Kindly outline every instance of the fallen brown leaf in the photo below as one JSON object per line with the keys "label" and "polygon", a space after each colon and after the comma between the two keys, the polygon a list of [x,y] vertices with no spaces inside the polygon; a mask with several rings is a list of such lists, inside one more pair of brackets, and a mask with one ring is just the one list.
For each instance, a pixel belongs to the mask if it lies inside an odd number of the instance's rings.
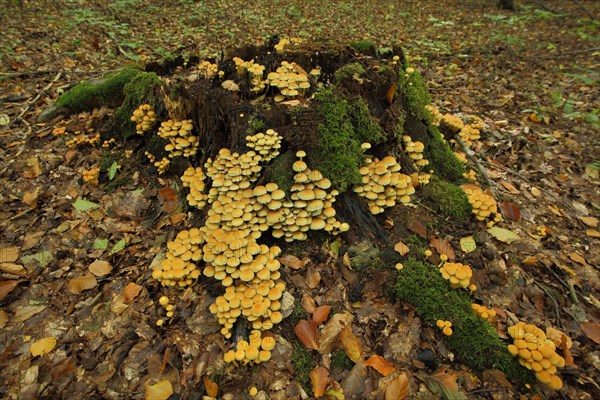
{"label": "fallen brown leaf", "polygon": [[451,262],[455,260],[455,255],[454,251],[452,247],[446,240],[432,236],[430,243],[430,246],[437,250],[440,255],[445,254]]}
{"label": "fallen brown leaf", "polygon": [[394,250],[402,256],[406,255],[410,250],[408,246],[402,242],[399,242],[394,246]]}
{"label": "fallen brown leaf", "polygon": [[11,274],[16,275],[23,276],[27,275],[27,271],[22,265],[13,263],[0,263],[0,271]]}
{"label": "fallen brown leaf", "polygon": [[317,307],[315,302],[314,299],[307,294],[304,294],[301,300],[301,305],[306,312],[312,315]]}
{"label": "fallen brown leaf", "polygon": [[600,324],[593,322],[581,322],[580,325],[581,328],[586,337],[591,340],[597,344],[600,344]]}
{"label": "fallen brown leaf", "polygon": [[8,247],[4,247],[0,244],[0,263],[11,263],[16,261],[19,257],[19,248],[15,246]]}
{"label": "fallen brown leaf", "polygon": [[177,192],[169,187],[168,187],[158,190],[159,197],[161,200],[161,205],[164,212],[169,213],[176,211],[179,205],[178,200]]}
{"label": "fallen brown leaf", "polygon": [[18,280],[13,280],[1,281],[0,284],[0,300],[4,299],[18,284],[19,283],[25,281],[22,279]]}
{"label": "fallen brown leaf", "polygon": [[123,289],[124,297],[124,302],[127,303],[131,303],[138,295],[143,288],[143,287],[132,282],[131,282],[127,284],[127,286]]}
{"label": "fallen brown leaf", "polygon": [[304,266],[304,262],[297,257],[296,257],[292,255],[285,255],[279,258],[279,259],[281,263],[282,264],[292,269],[297,270],[303,267]]}
{"label": "fallen brown leaf", "polygon": [[206,393],[208,397],[216,398],[218,394],[218,384],[209,378],[208,377],[204,377],[204,384],[206,389]]}
{"label": "fallen brown leaf", "polygon": [[584,266],[588,264],[587,263],[585,259],[580,255],[574,252],[572,252],[568,254],[569,258],[575,262]]}
{"label": "fallen brown leaf", "polygon": [[590,227],[594,228],[598,227],[599,222],[598,218],[587,216],[583,216],[578,218],[585,224]]}
{"label": "fallen brown leaf", "polygon": [[351,325],[355,317],[349,312],[335,314],[331,317],[322,329],[321,328],[319,339],[320,344],[319,349],[319,353],[324,354],[330,353],[338,346],[340,333],[347,326]]}
{"label": "fallen brown leaf", "polygon": [[323,305],[316,308],[312,314],[312,320],[316,322],[318,326],[319,325],[325,321],[326,321],[328,317],[332,307],[327,305]]}
{"label": "fallen brown leaf", "polygon": [[387,362],[381,355],[373,354],[364,364],[373,368],[377,371],[384,376],[387,376],[395,371],[394,364]]}
{"label": "fallen brown leaf", "polygon": [[94,288],[97,284],[97,281],[94,275],[90,274],[85,275],[81,276],[71,279],[69,283],[69,291],[73,294],[80,294],[82,291]]}
{"label": "fallen brown leaf", "polygon": [[104,276],[108,274],[112,271],[112,266],[109,262],[101,260],[95,260],[95,261],[91,263],[89,267],[89,271],[93,274],[98,277]]}
{"label": "fallen brown leaf", "polygon": [[500,207],[504,216],[505,216],[512,221],[517,222],[521,219],[521,213],[518,207],[514,203],[510,202],[501,202]]}
{"label": "fallen brown leaf", "polygon": [[361,360],[361,362],[364,358],[362,346],[354,334],[353,334],[351,325],[346,325],[344,329],[340,332],[340,339],[344,350],[347,356],[355,363]]}
{"label": "fallen brown leaf", "polygon": [[316,398],[323,396],[327,387],[331,381],[329,377],[329,371],[325,368],[321,366],[317,366],[310,374],[310,380],[312,385],[312,389],[313,393]]}
{"label": "fallen brown leaf", "polygon": [[408,378],[405,373],[401,373],[394,379],[389,383],[386,389],[385,394],[385,400],[402,400],[407,398],[409,394],[408,389]]}
{"label": "fallen brown leaf", "polygon": [[295,332],[297,336],[305,346],[310,349],[319,350],[319,337],[318,326],[316,322],[312,320],[300,320],[295,327]]}

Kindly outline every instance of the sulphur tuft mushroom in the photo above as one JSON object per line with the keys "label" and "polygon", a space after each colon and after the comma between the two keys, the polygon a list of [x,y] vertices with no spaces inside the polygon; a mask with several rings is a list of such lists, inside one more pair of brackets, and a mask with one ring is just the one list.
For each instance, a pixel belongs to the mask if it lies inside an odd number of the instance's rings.
{"label": "sulphur tuft mushroom", "polygon": [[156,122],[156,115],[151,105],[147,104],[142,104],[134,111],[130,121],[136,122],[136,133],[142,136],[145,132],[149,131]]}

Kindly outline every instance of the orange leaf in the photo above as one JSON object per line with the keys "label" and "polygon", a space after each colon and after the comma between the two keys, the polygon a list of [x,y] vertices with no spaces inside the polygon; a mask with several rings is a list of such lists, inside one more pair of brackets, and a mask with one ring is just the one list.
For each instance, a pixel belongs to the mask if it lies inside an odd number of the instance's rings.
{"label": "orange leaf", "polygon": [[580,325],[581,328],[586,337],[591,340],[597,344],[600,344],[600,324],[592,322],[581,322]]}
{"label": "orange leaf", "polygon": [[447,255],[449,260],[451,261],[455,261],[455,256],[454,251],[450,244],[445,240],[440,238],[435,238],[433,235],[432,238],[430,242],[430,246],[437,250],[440,255],[443,254]]}
{"label": "orange leaf", "polygon": [[310,378],[312,386],[313,395],[317,398],[322,396],[325,392],[327,386],[331,381],[329,377],[329,371],[325,368],[321,366],[317,366],[310,374]]}
{"label": "orange leaf", "polygon": [[312,316],[312,320],[316,322],[318,326],[319,325],[325,321],[328,317],[332,307],[327,305],[322,305],[324,306],[320,306],[315,309]]}
{"label": "orange leaf", "polygon": [[514,203],[510,202],[502,202],[504,203],[499,204],[503,214],[504,215],[509,219],[515,222],[519,221],[521,217],[521,213],[519,209]]}
{"label": "orange leaf", "polygon": [[410,219],[406,225],[408,229],[409,229],[414,233],[418,234],[420,236],[425,239],[427,239],[427,229],[425,225],[420,221],[415,219]]}
{"label": "orange leaf", "polygon": [[388,102],[388,103],[392,104],[396,91],[397,87],[397,83],[395,83],[391,85],[391,87],[387,90],[386,94],[386,98]]}
{"label": "orange leaf", "polygon": [[409,393],[408,390],[408,378],[406,374],[402,373],[397,377],[390,382],[387,387],[385,393],[385,400],[403,400],[407,398]]}
{"label": "orange leaf", "polygon": [[304,294],[301,300],[301,305],[304,310],[309,314],[313,314],[316,309],[316,304],[314,300],[308,294]]}
{"label": "orange leaf", "polygon": [[124,297],[124,302],[127,303],[131,303],[138,295],[142,289],[143,287],[132,282],[131,282],[123,289]]}
{"label": "orange leaf", "polygon": [[162,208],[166,213],[171,213],[177,210],[178,206],[178,199],[177,194],[171,187],[168,187],[158,190],[159,197],[161,198]]}
{"label": "orange leaf", "polygon": [[365,363],[366,366],[370,366],[376,370],[384,376],[387,376],[395,371],[393,364],[388,362],[381,356],[375,354],[370,357]]}
{"label": "orange leaf", "polygon": [[69,285],[69,291],[74,294],[80,294],[82,291],[94,288],[97,284],[97,281],[94,275],[90,274],[85,275],[77,277],[70,280]]}
{"label": "orange leaf", "polygon": [[0,282],[0,300],[4,299],[18,284],[18,283],[24,281],[22,280],[6,280],[8,281],[4,281]]}
{"label": "orange leaf", "polygon": [[399,242],[394,246],[394,250],[402,256],[406,255],[410,250],[408,246],[402,242]]}
{"label": "orange leaf", "polygon": [[208,377],[204,377],[204,384],[206,389],[206,393],[208,397],[216,398],[218,394],[218,384],[213,381],[209,378]]}
{"label": "orange leaf", "polygon": [[363,350],[361,345],[353,333],[351,325],[346,325],[344,329],[340,332],[340,339],[343,347],[347,356],[355,363],[364,358],[363,354]]}
{"label": "orange leaf", "polygon": [[282,264],[292,269],[297,270],[303,267],[304,266],[304,262],[297,257],[296,257],[292,255],[285,255],[281,257],[280,256],[279,260]]}
{"label": "orange leaf", "polygon": [[307,348],[317,350],[319,349],[319,334],[317,329],[318,325],[315,321],[311,320],[300,320],[295,327],[295,332],[298,337]]}

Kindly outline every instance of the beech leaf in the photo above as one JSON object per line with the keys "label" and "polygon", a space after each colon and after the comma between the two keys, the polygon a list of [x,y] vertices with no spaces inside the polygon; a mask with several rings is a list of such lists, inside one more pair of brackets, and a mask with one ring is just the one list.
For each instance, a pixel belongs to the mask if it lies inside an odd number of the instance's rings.
{"label": "beech leaf", "polygon": [[502,202],[500,205],[502,212],[506,217],[512,221],[517,222],[521,219],[521,213],[518,207],[514,203],[510,202]]}
{"label": "beech leaf", "polygon": [[465,394],[459,391],[459,387],[457,381],[458,375],[453,372],[447,372],[445,368],[441,368],[438,372],[431,376],[426,378],[425,382],[430,390],[439,396],[447,400],[468,400]]}
{"label": "beech leaf", "polygon": [[15,246],[7,247],[2,247],[0,244],[0,263],[11,263],[16,261],[19,257],[19,248]]}
{"label": "beech leaf", "polygon": [[158,193],[160,198],[163,211],[167,213],[171,213],[177,210],[179,206],[177,193],[171,187],[167,187],[159,190],[158,189]]}
{"label": "beech leaf", "polygon": [[124,302],[127,303],[131,303],[138,295],[142,289],[143,287],[132,282],[131,282],[127,284],[127,286],[123,289],[124,297]]}
{"label": "beech leaf", "polygon": [[30,351],[33,356],[41,356],[49,353],[56,347],[57,339],[53,337],[47,337],[36,341],[30,345]]}
{"label": "beech leaf", "polygon": [[94,275],[90,274],[85,275],[81,276],[71,279],[69,283],[69,291],[74,294],[79,294],[85,290],[92,289],[97,285],[97,281]]}
{"label": "beech leaf", "polygon": [[409,393],[409,384],[407,375],[403,372],[390,382],[387,387],[385,393],[385,400],[403,400],[407,398]]}
{"label": "beech leaf", "polygon": [[374,354],[364,364],[373,368],[377,371],[384,376],[387,376],[395,371],[394,365],[388,362],[381,356]]}
{"label": "beech leaf", "polygon": [[76,200],[73,204],[73,207],[78,211],[87,211],[95,209],[100,207],[99,204],[89,201],[79,197]]}
{"label": "beech leaf", "polygon": [[493,237],[502,242],[509,244],[521,238],[518,235],[511,231],[503,228],[493,226],[487,230]]}
{"label": "beech leaf", "polygon": [[363,354],[363,350],[361,345],[355,335],[353,334],[351,325],[346,325],[344,329],[340,332],[340,339],[344,350],[347,356],[355,363],[364,358]]}
{"label": "beech leaf", "polygon": [[91,263],[89,267],[89,271],[93,274],[98,277],[104,276],[108,274],[112,271],[112,266],[109,262],[101,260],[95,260],[95,261]]}
{"label": "beech leaf", "polygon": [[305,346],[310,349],[319,350],[319,338],[318,325],[315,321],[311,320],[300,320],[295,327],[295,332],[297,336]]}
{"label": "beech leaf", "polygon": [[0,300],[4,299],[18,284],[19,283],[23,281],[24,280],[8,280],[6,281],[1,281],[0,284]]}
{"label": "beech leaf", "polygon": [[282,264],[292,269],[297,270],[303,267],[304,266],[304,262],[297,257],[292,255],[285,255],[281,257],[280,256],[279,260]]}
{"label": "beech leaf", "polygon": [[462,250],[466,253],[469,253],[477,249],[476,243],[473,237],[474,236],[468,236],[460,239],[460,246]]}
{"label": "beech leaf", "polygon": [[440,255],[443,254],[447,255],[450,261],[454,261],[455,260],[455,256],[454,251],[451,245],[445,240],[440,238],[436,238],[432,236],[432,238],[430,242],[430,246],[437,250],[437,251]]}
{"label": "beech leaf", "polygon": [[586,337],[597,344],[600,344],[600,324],[592,322],[581,322],[580,325],[581,328]]}
{"label": "beech leaf", "polygon": [[174,391],[170,381],[165,379],[161,381],[156,383],[157,384],[147,386],[145,390],[145,400],[166,400],[172,395]]}
{"label": "beech leaf", "polygon": [[204,377],[204,384],[206,389],[206,393],[208,397],[216,398],[218,394],[218,384],[209,378],[208,377]]}
{"label": "beech leaf", "polygon": [[312,314],[312,320],[316,322],[318,326],[319,325],[325,321],[326,321],[328,317],[332,307],[327,305],[323,305],[316,308]]}
{"label": "beech leaf", "polygon": [[402,242],[399,242],[394,246],[394,250],[402,256],[406,255],[410,250],[408,246]]}
{"label": "beech leaf", "polygon": [[310,380],[312,385],[312,389],[313,393],[316,398],[323,396],[327,387],[331,381],[329,377],[329,371],[325,368],[321,366],[317,366],[310,374]]}

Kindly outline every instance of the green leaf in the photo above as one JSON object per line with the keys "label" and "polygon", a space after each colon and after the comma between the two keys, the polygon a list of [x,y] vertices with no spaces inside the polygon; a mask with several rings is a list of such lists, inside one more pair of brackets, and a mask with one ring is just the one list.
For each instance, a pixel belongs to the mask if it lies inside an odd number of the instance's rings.
{"label": "green leaf", "polygon": [[77,200],[73,203],[73,207],[78,211],[87,211],[101,207],[99,205],[99,204],[86,200],[82,198],[77,198]]}
{"label": "green leaf", "polygon": [[469,237],[464,237],[460,239],[460,246],[462,250],[466,253],[469,253],[477,249],[476,243],[473,237],[471,236],[467,236]]}
{"label": "green leaf", "polygon": [[43,251],[38,253],[21,257],[20,260],[22,264],[29,264],[36,260],[39,263],[41,267],[45,267],[55,259],[52,253],[48,251]]}
{"label": "green leaf", "polygon": [[123,249],[124,249],[127,244],[127,240],[125,239],[121,239],[113,246],[110,252],[110,254],[113,254]]}
{"label": "green leaf", "polygon": [[512,243],[512,242],[520,239],[520,237],[513,232],[509,230],[497,227],[492,227],[487,230],[490,234],[498,240],[508,244]]}
{"label": "green leaf", "polygon": [[115,160],[110,167],[107,174],[109,179],[110,180],[112,181],[116,175],[116,174],[119,168],[120,170],[120,166]]}
{"label": "green leaf", "polygon": [[102,239],[96,238],[94,241],[93,245],[93,249],[98,250],[106,250],[108,247],[109,242],[108,239]]}

